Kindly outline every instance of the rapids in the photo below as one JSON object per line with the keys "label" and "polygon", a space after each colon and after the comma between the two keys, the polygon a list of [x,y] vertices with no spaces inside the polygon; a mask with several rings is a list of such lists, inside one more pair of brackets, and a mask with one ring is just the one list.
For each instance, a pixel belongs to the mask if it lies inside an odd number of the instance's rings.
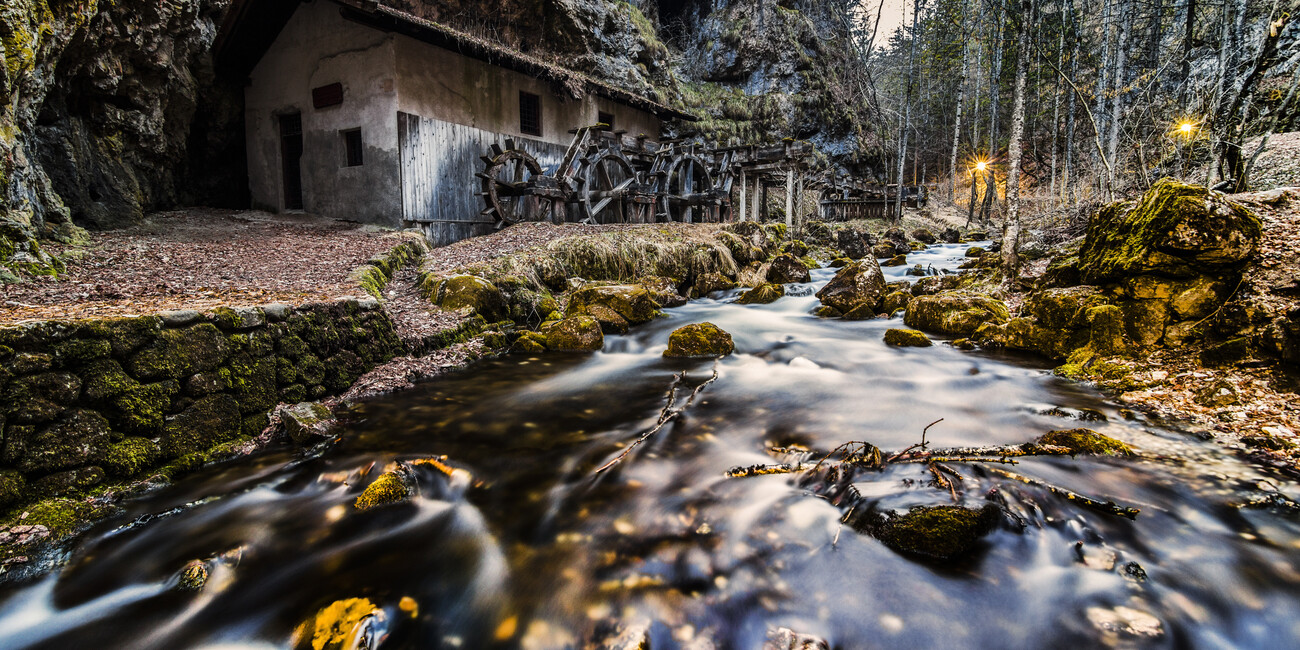
{"label": "rapids", "polygon": [[[1052,376],[1047,360],[986,351],[962,352],[938,341],[930,348],[887,348],[881,337],[902,318],[853,322],[812,317],[813,291],[834,276],[824,268],[772,305],[736,306],[734,291],[691,302],[587,355],[504,356],[409,390],[356,405],[344,418],[341,442],[315,455],[281,449],[208,470],[123,504],[126,511],[80,537],[60,569],[32,583],[0,585],[0,648],[287,647],[296,625],[336,599],[366,598],[386,612],[387,648],[580,648],[593,629],[609,619],[651,621],[652,647],[760,648],[768,629],[781,626],[826,638],[834,647],[1053,648],[1061,647],[1272,648],[1300,646],[1300,527],[1294,512],[1234,507],[1266,489],[1297,497],[1300,490],[1241,463],[1217,445],[1123,409],[1089,388]],[[797,444],[820,450],[858,440],[896,451],[918,442],[925,426],[942,418],[927,435],[933,447],[1021,443],[1051,430],[1085,426],[1130,443],[1138,458],[1027,458],[1013,470],[1079,492],[1142,508],[1135,521],[1086,510],[1043,490],[988,476],[973,465],[953,464],[964,477],[961,504],[980,506],[995,486],[1012,514],[964,561],[943,566],[905,557],[840,523],[841,510],[782,475],[727,479],[729,467],[775,462],[767,447]],[[686,371],[688,387],[709,378],[714,362],[667,360],[661,356],[672,329],[705,320],[733,334],[737,352],[716,364],[719,376],[683,414],[611,470],[595,477],[592,472],[656,422],[674,373]],[[414,501],[360,512],[351,505],[359,492],[389,461],[441,456],[475,476],[472,484],[422,469]],[[855,483],[864,500],[883,510],[952,503],[950,492],[931,487],[923,465],[895,465]],[[177,590],[175,576],[186,563],[239,548],[239,562],[218,564],[201,592]],[[935,269],[956,267],[966,246],[936,245],[908,259]],[[885,270],[899,280],[906,266]]]}

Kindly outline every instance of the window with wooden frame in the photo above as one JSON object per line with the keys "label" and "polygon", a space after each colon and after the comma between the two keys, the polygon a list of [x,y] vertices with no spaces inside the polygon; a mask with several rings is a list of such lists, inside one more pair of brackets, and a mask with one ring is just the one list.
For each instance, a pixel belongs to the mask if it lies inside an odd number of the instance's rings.
{"label": "window with wooden frame", "polygon": [[344,163],[346,167],[355,167],[363,165],[363,142],[361,128],[341,131],[345,152],[345,158]]}
{"label": "window with wooden frame", "polygon": [[541,99],[539,95],[522,91],[520,91],[520,132],[527,135],[542,136],[541,107]]}

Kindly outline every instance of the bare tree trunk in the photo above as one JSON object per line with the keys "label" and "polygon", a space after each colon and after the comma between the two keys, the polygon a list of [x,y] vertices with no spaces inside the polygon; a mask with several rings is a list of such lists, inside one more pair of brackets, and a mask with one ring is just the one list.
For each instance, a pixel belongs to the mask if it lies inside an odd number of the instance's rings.
{"label": "bare tree trunk", "polygon": [[[1113,21],[1113,0],[1106,0],[1103,10],[1103,23],[1105,27],[1103,54],[1098,70],[1098,82],[1096,86],[1095,105],[1094,112],[1095,120],[1094,129],[1096,138],[1099,142],[1104,138],[1108,123],[1106,114],[1107,102],[1107,92],[1110,87],[1109,72],[1111,68],[1112,55],[1112,43],[1115,31]],[[1106,168],[1105,183],[1109,186],[1109,171],[1110,163],[1106,160],[1107,156],[1103,150],[1098,150],[1098,154]],[[1094,173],[1100,176],[1100,172],[1094,165]]]}
{"label": "bare tree trunk", "polygon": [[1184,18],[1185,21],[1183,39],[1183,59],[1182,72],[1184,79],[1190,75],[1191,55],[1195,30],[1195,18],[1197,6],[1197,0],[1186,0]]}
{"label": "bare tree trunk", "polygon": [[[1067,203],[1073,199],[1071,191],[1070,179],[1073,169],[1073,157],[1075,136],[1076,96],[1074,92],[1068,92],[1068,98],[1065,145],[1064,170],[1062,185],[1063,202]],[[1071,57],[1071,78],[1077,78],[1081,46],[1081,42],[1075,17],[1075,9],[1073,0],[1067,0],[1068,23],[1072,31],[1073,45]]]}
{"label": "bare tree trunk", "polygon": [[913,70],[917,37],[917,26],[921,0],[914,0],[913,18],[912,22],[910,50],[906,75],[906,86],[900,136],[899,162],[897,179],[898,187],[895,223],[901,222],[903,211],[904,178],[909,131],[911,127],[910,120],[910,113],[913,79]]}
{"label": "bare tree trunk", "polygon": [[[1056,198],[1059,141],[1060,137],[1060,85],[1059,80],[1053,85],[1053,105],[1051,125],[1052,137],[1050,172],[1050,183],[1049,196],[1054,203]],[[1063,63],[1063,55],[1065,47],[1065,31],[1063,26],[1058,38],[1057,63],[1056,69],[1060,69]]]}
{"label": "bare tree trunk", "polygon": [[1132,11],[1131,0],[1120,0],[1121,4],[1119,8],[1120,20],[1120,29],[1115,48],[1114,69],[1111,75],[1113,92],[1107,147],[1107,156],[1111,162],[1109,182],[1114,186],[1120,165],[1117,156],[1120,127],[1123,116],[1126,80],[1128,76],[1127,65],[1127,53]]}
{"label": "bare tree trunk", "polygon": [[1022,140],[1024,128],[1025,87],[1029,52],[1029,32],[1033,21],[1034,5],[1033,0],[1020,0],[1021,12],[1017,53],[1016,76],[1008,157],[1009,169],[1007,179],[1008,214],[1002,240],[1002,256],[1004,279],[1013,284],[1018,276],[1019,266],[1018,248],[1020,229],[1020,158],[1022,154]]}
{"label": "bare tree trunk", "polygon": [[1265,149],[1272,133],[1277,126],[1279,119],[1285,112],[1295,95],[1300,84],[1300,66],[1296,66],[1288,92],[1272,116],[1267,129],[1264,133],[1258,146],[1249,159],[1238,183],[1239,191],[1248,191],[1249,179],[1257,159]]}
{"label": "bare tree trunk", "polygon": [[[950,166],[950,175],[948,191],[948,199],[949,203],[955,204],[955,186],[958,173],[957,167],[961,128],[963,105],[965,97],[965,86],[969,65],[969,44],[964,42],[963,48],[961,73],[957,81],[958,92],[954,122]],[[963,15],[963,22],[969,17]],[[967,3],[967,13],[969,13],[969,3]]]}
{"label": "bare tree trunk", "polygon": [[[999,149],[997,140],[998,108],[1001,68],[1003,59],[1002,36],[1005,15],[1000,7],[995,14],[996,30],[994,31],[990,75],[989,140],[988,155],[991,161]],[[990,223],[992,208],[997,201],[996,180],[994,175],[991,171],[986,177],[986,189],[981,210],[980,221],[986,223]]]}

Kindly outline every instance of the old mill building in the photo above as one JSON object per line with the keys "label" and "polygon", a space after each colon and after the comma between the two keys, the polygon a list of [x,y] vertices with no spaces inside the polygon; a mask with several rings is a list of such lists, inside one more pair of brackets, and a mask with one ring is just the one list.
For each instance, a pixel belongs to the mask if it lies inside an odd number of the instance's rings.
{"label": "old mill building", "polygon": [[493,231],[494,219],[480,215],[482,204],[474,192],[481,157],[493,143],[510,137],[544,166],[558,164],[571,139],[571,129],[604,121],[627,133],[659,138],[663,119],[695,119],[651,100],[370,0],[235,0],[214,49],[222,71],[245,77],[246,144],[251,199],[254,207],[275,211],[303,210],[318,215],[391,227],[420,227],[438,245]]}

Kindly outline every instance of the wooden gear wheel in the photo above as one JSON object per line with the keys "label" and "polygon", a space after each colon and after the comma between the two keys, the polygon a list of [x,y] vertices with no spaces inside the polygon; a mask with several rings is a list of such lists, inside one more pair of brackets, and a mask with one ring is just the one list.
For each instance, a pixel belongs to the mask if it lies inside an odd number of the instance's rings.
{"label": "wooden gear wheel", "polygon": [[708,165],[692,153],[683,153],[672,160],[665,171],[661,173],[658,182],[658,216],[661,221],[704,222],[717,222],[721,215],[722,199],[714,189],[713,177]]}
{"label": "wooden gear wheel", "polygon": [[644,192],[635,168],[621,151],[609,148],[591,150],[583,159],[575,176],[579,201],[585,222],[601,224],[616,223],[646,223],[652,219],[654,202],[653,197]]}
{"label": "wooden gear wheel", "polygon": [[492,156],[482,156],[486,166],[485,171],[475,175],[480,178],[485,208],[481,214],[494,216],[499,226],[545,219],[553,216],[556,200],[561,197],[554,179],[545,175],[539,163],[525,151],[514,148],[513,141],[507,141],[505,150],[495,143],[491,148]]}

